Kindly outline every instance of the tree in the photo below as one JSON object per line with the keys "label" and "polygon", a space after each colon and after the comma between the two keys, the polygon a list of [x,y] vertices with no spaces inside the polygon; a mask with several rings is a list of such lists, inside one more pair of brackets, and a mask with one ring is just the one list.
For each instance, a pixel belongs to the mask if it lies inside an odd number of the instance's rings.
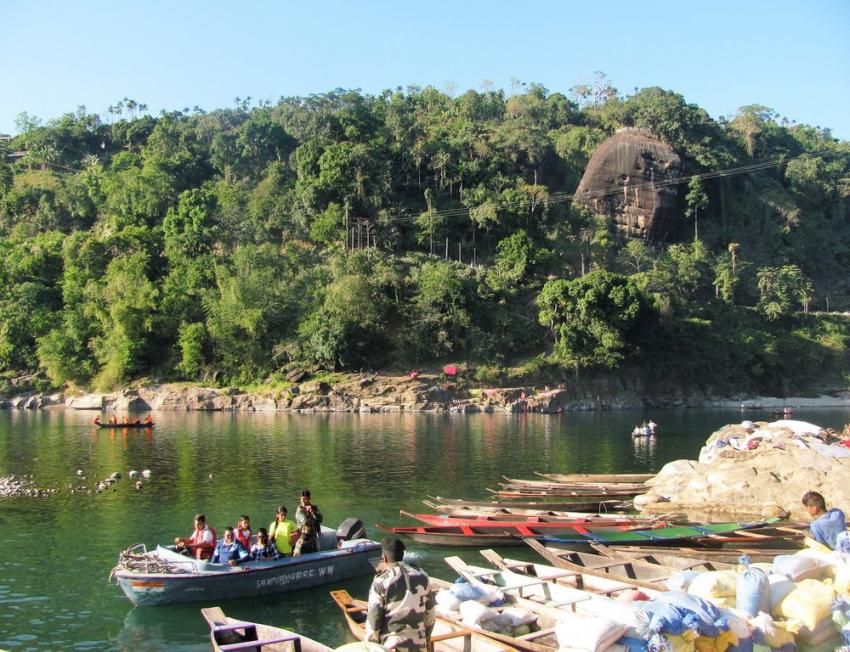
{"label": "tree", "polygon": [[650,256],[646,246],[642,240],[629,240],[619,252],[619,257],[622,263],[631,267],[635,273],[640,273],[645,260]]}
{"label": "tree", "polygon": [[699,210],[708,207],[708,197],[705,192],[701,181],[699,177],[695,176],[690,179],[688,186],[688,191],[685,198],[687,209],[687,215],[693,217],[694,223],[694,241],[699,240],[698,218]]}
{"label": "tree", "polygon": [[813,290],[811,281],[806,277],[798,266],[792,264],[779,267],[764,267],[759,269],[757,273],[757,284],[760,295],[758,309],[769,321],[774,321],[783,316],[790,314],[792,305],[795,301],[799,301],[804,312],[808,312],[808,307],[812,298]]}
{"label": "tree", "polygon": [[628,355],[638,351],[637,334],[641,328],[651,328],[653,319],[644,296],[631,278],[599,270],[573,280],[554,280],[546,283],[537,299],[539,322],[550,330],[555,340],[555,355],[562,364],[576,368],[595,366],[615,367]]}

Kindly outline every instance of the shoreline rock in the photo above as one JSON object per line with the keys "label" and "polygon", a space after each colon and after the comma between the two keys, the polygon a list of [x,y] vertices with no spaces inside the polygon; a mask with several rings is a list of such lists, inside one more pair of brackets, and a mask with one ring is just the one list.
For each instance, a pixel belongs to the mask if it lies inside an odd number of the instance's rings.
{"label": "shoreline rock", "polygon": [[677,460],[666,464],[648,484],[650,488],[648,492],[635,498],[634,505],[639,510],[652,513],[684,512],[696,520],[756,519],[770,517],[790,518],[807,523],[809,518],[801,503],[802,495],[809,490],[819,491],[824,497],[829,507],[837,507],[850,515],[850,485],[847,481],[850,464],[850,449],[827,443],[836,441],[837,437],[815,425],[793,420],[780,420],[770,423],[764,422],[727,425],[711,435],[700,453],[699,460]]}
{"label": "shoreline rock", "polygon": [[382,374],[353,374],[331,386],[327,382],[309,380],[285,389],[249,393],[233,388],[215,388],[174,384],[150,385],[126,389],[112,393],[65,394],[27,393],[0,400],[0,408],[31,409],[61,409],[127,412],[166,411],[333,412],[381,413],[414,412],[435,412],[462,413],[495,412],[513,413],[536,412],[555,414],[564,412],[629,409],[659,409],[689,407],[711,407],[725,409],[768,409],[822,407],[850,408],[850,391],[833,396],[782,398],[758,397],[729,399],[681,393],[647,397],[628,387],[610,388],[590,386],[550,388],[520,387],[464,388],[437,376],[421,375],[415,378]]}

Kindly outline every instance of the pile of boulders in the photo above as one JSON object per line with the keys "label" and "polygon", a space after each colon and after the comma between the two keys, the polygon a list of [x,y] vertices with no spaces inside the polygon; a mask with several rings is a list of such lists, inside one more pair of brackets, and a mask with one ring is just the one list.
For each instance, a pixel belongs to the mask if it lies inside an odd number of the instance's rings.
{"label": "pile of boulders", "polygon": [[57,490],[38,487],[31,477],[21,477],[13,475],[7,476],[0,476],[0,498],[5,498],[18,496],[35,497],[40,497],[55,494]]}
{"label": "pile of boulders", "polygon": [[850,515],[850,449],[840,444],[840,436],[815,425],[799,421],[782,420],[770,423],[749,421],[723,427],[709,437],[697,460],[678,460],[667,464],[649,483],[649,492],[635,498],[635,508],[655,513],[683,512],[698,520],[721,520],[726,518],[787,517],[796,520],[809,520],[800,501],[805,491],[814,490],[824,495],[828,506],[836,506]]}

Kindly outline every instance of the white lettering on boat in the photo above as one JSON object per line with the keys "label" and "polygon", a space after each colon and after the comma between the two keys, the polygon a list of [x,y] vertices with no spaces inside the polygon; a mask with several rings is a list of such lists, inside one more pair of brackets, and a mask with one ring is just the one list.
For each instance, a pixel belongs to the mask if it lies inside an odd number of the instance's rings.
{"label": "white lettering on boat", "polygon": [[301,570],[286,574],[258,580],[256,587],[259,590],[269,587],[278,586],[283,586],[316,577],[321,578],[332,575],[334,570],[333,564],[325,566]]}

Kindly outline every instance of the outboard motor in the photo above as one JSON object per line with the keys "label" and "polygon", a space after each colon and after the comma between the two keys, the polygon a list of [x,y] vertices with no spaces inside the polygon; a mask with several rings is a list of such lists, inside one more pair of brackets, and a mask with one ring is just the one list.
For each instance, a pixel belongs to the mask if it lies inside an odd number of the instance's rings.
{"label": "outboard motor", "polygon": [[340,543],[344,541],[348,541],[361,538],[366,538],[366,532],[365,527],[359,519],[351,517],[344,520],[338,527],[336,533],[337,546],[339,547]]}

